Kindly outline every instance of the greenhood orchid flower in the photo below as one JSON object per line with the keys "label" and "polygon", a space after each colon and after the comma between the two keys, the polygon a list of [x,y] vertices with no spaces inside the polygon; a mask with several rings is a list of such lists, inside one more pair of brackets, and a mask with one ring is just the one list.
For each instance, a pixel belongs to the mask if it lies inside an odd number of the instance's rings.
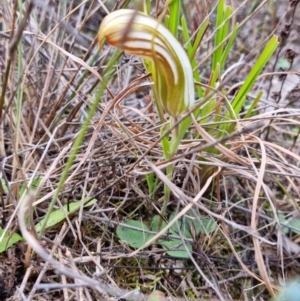
{"label": "greenhood orchid flower", "polygon": [[100,26],[98,38],[99,45],[101,50],[103,39],[105,38],[107,43],[120,49],[128,53],[142,57],[153,61],[153,66],[152,75],[158,97],[166,112],[167,112],[175,118],[188,110],[194,102],[194,92],[193,71],[188,57],[182,46],[169,30],[159,23],[159,21],[149,16],[137,11],[128,9],[122,9],[111,13],[104,18]]}

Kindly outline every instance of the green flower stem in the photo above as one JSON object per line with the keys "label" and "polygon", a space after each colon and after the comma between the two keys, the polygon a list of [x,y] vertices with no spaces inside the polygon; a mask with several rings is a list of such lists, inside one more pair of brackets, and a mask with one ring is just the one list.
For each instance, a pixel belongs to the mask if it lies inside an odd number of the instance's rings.
{"label": "green flower stem", "polygon": [[[177,152],[177,148],[178,150],[179,143],[175,143],[178,141],[179,137],[179,132],[180,124],[177,124],[177,117],[172,116],[170,119],[170,124],[173,129],[172,132],[171,137],[170,146],[166,152],[164,147],[164,153],[165,159],[171,159]],[[158,229],[160,230],[162,225],[163,219],[166,213],[166,210],[170,199],[171,191],[168,185],[164,183],[164,201],[161,210],[160,221],[159,219]],[[171,180],[175,166],[175,164],[166,167],[166,175],[169,180]]]}

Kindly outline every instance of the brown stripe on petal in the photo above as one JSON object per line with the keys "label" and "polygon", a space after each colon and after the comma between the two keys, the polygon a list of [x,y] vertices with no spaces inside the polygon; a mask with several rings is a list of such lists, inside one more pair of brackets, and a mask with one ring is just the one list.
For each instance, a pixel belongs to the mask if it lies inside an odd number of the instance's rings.
{"label": "brown stripe on petal", "polygon": [[100,27],[98,39],[100,47],[103,39],[106,38],[106,42],[131,54],[140,56],[154,61],[154,74],[155,87],[165,110],[173,116],[177,116],[185,112],[194,103],[194,92],[193,73],[191,65],[187,55],[180,44],[168,29],[167,29],[155,19],[142,13],[127,9],[123,9],[112,13],[105,17]]}

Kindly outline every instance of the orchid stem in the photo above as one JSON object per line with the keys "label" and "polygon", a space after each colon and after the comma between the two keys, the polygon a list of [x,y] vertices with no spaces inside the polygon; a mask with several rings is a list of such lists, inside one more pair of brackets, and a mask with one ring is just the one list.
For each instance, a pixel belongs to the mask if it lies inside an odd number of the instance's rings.
{"label": "orchid stem", "polygon": [[[173,126],[177,123],[177,118],[172,116],[170,119],[170,124],[173,129],[172,132],[170,144],[171,145],[169,153],[165,153],[165,159],[169,159],[173,157],[176,154],[178,147],[175,150],[173,146],[175,141],[177,140],[179,132],[179,125]],[[170,187],[166,184],[164,184],[164,199],[163,206],[162,206],[158,228],[160,230],[162,225],[163,219],[166,213],[166,211],[170,198],[171,192]],[[166,175],[169,180],[171,180],[175,166],[175,164],[172,164],[166,167]]]}

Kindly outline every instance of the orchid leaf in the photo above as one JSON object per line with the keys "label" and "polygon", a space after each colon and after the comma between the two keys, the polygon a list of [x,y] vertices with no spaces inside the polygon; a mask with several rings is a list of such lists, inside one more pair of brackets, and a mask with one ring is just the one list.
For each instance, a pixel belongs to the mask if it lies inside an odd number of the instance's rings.
{"label": "orchid leaf", "polygon": [[136,249],[142,247],[147,241],[153,237],[154,236],[146,232],[149,231],[148,227],[143,223],[139,221],[129,219],[117,227],[116,234],[118,237],[120,239],[125,243]]}
{"label": "orchid leaf", "polygon": [[[0,253],[4,252],[5,251],[18,242],[23,240],[22,236],[21,236],[17,233],[11,233],[11,231],[6,231],[6,232],[3,238],[0,242]],[[1,238],[5,230],[0,228],[0,236]]]}

